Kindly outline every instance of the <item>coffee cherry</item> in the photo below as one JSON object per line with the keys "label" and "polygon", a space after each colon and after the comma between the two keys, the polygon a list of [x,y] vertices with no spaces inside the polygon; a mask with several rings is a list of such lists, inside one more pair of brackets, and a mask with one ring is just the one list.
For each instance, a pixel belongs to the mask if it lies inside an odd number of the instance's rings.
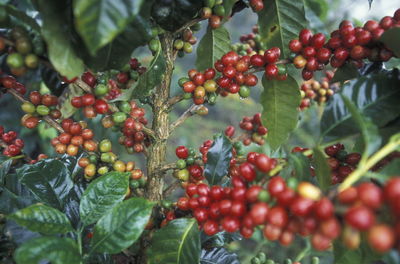
{"label": "coffee cherry", "polygon": [[254,224],[255,225],[259,225],[264,224],[267,219],[268,211],[269,213],[269,208],[267,204],[263,202],[257,202],[259,203],[255,203],[251,208],[249,214],[251,217]]}
{"label": "coffee cherry", "polygon": [[368,233],[368,241],[372,248],[378,252],[380,253],[384,253],[390,250],[393,246],[395,242],[395,235],[393,231],[393,229],[386,225],[382,224],[378,225],[376,225],[371,228]]}
{"label": "coffee cherry", "polygon": [[94,104],[95,109],[97,113],[102,114],[106,114],[108,112],[109,108],[108,104],[103,100],[101,99],[97,99]]}
{"label": "coffee cherry", "polygon": [[346,213],[345,214],[345,219],[348,224],[354,228],[358,230],[363,231],[368,230],[375,222],[375,216],[371,209],[368,208],[364,206],[355,206],[353,207],[348,209]]}
{"label": "coffee cherry", "polygon": [[272,170],[275,166],[276,165],[276,161],[275,160],[268,157],[267,155],[263,154],[259,154],[255,159],[255,163],[258,169],[263,172],[268,172]]}
{"label": "coffee cherry", "polygon": [[219,232],[219,225],[216,221],[212,220],[208,220],[204,223],[203,228],[203,230],[206,235],[211,236],[212,236]]}
{"label": "coffee cherry", "polygon": [[226,216],[222,219],[221,224],[223,229],[227,232],[231,233],[235,232],[239,229],[240,225],[240,222],[238,218],[230,216]]}
{"label": "coffee cherry", "polygon": [[249,162],[244,162],[239,166],[239,170],[241,175],[246,181],[250,182],[255,180],[256,176],[256,172],[252,164],[248,163]]}
{"label": "coffee cherry", "polygon": [[180,146],[176,148],[175,152],[177,157],[181,159],[185,159],[189,157],[189,150],[184,146]]}
{"label": "coffee cherry", "polygon": [[272,177],[268,184],[268,188],[267,186],[269,192],[272,196],[276,196],[277,195],[281,192],[285,190],[286,186],[286,185],[283,179],[279,176]]}
{"label": "coffee cherry", "polygon": [[78,153],[79,148],[76,146],[71,144],[67,146],[67,151],[66,151],[68,155],[72,156],[76,156]]}
{"label": "coffee cherry", "polygon": [[295,39],[289,42],[289,48],[292,52],[297,53],[299,53],[302,49],[303,48],[302,44],[299,40]]}

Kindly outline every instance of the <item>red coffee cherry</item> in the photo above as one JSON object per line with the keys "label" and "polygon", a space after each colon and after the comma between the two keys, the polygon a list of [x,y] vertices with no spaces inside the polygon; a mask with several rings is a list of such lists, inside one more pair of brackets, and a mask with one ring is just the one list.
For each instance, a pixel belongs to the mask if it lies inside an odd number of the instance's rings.
{"label": "red coffee cherry", "polygon": [[279,194],[281,192],[285,190],[286,186],[286,184],[284,180],[280,176],[276,176],[272,178],[271,179],[268,184],[268,192],[269,192],[271,196],[275,196]]}
{"label": "red coffee cherry", "polygon": [[322,198],[322,199],[315,203],[314,210],[315,215],[319,220],[323,220],[328,219],[333,216],[334,211],[334,207],[331,201],[327,198]]}
{"label": "red coffee cherry", "polygon": [[238,231],[240,226],[240,222],[238,218],[231,216],[226,216],[222,219],[221,224],[223,229],[228,232],[232,233]]}
{"label": "red coffee cherry", "polygon": [[377,209],[382,206],[383,200],[383,194],[381,188],[380,188],[374,184],[369,182],[366,182],[361,184],[357,187],[358,193],[358,198],[364,205],[373,209]]}
{"label": "red coffee cherry", "polygon": [[218,222],[209,219],[204,223],[203,228],[204,233],[209,236],[212,236],[219,232],[219,226]]}
{"label": "red coffee cherry", "polygon": [[247,162],[243,162],[239,167],[240,174],[246,181],[250,182],[255,180],[256,176],[256,172],[253,165]]}
{"label": "red coffee cherry", "polygon": [[265,223],[269,210],[268,204],[267,204],[263,202],[254,203],[250,210],[249,214],[251,217],[254,224],[255,225],[260,225]]}
{"label": "red coffee cherry", "polygon": [[287,225],[288,221],[288,215],[285,209],[279,206],[275,206],[277,207],[272,207],[269,211],[267,217],[267,221],[268,223],[278,227],[283,228]]}
{"label": "red coffee cherry", "polygon": [[189,149],[184,146],[180,146],[176,148],[175,152],[177,157],[181,159],[185,159],[188,158],[189,154]]}
{"label": "red coffee cherry", "polygon": [[369,229],[375,222],[375,216],[371,209],[367,207],[363,206],[354,206],[350,208],[349,208],[345,214],[345,219],[348,224],[354,228],[358,230],[364,231]]}
{"label": "red coffee cherry", "polygon": [[384,253],[390,250],[394,245],[396,238],[392,228],[388,226],[383,224],[373,226],[369,231],[368,234],[368,241],[372,248],[378,252],[380,253]]}

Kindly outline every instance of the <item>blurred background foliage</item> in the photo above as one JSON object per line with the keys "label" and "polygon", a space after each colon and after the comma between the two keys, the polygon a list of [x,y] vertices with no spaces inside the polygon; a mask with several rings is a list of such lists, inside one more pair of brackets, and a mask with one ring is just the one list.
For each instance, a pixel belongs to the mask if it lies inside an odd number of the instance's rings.
{"label": "blurred background foliage", "polygon": [[[176,146],[181,145],[197,148],[207,139],[211,139],[213,134],[221,132],[229,125],[233,125],[237,128],[240,121],[244,116],[249,116],[262,110],[261,106],[258,102],[262,87],[260,85],[253,88],[250,98],[244,100],[236,96],[220,97],[217,104],[209,107],[209,114],[205,116],[195,116],[187,120],[185,124],[175,130],[169,142],[168,157],[168,162],[172,162],[176,159],[174,152]],[[369,19],[378,19],[384,16],[393,14],[399,3],[399,1],[375,0],[370,4],[368,0],[306,0],[306,13],[310,28],[316,31],[327,34],[337,27],[342,20],[347,19],[358,25]],[[311,263],[311,256],[319,256],[322,264],[333,263],[332,253],[326,252],[322,253],[313,251],[306,240],[298,237],[290,247],[282,247],[277,243],[268,241],[263,238],[262,233],[258,230],[250,240],[232,242],[228,245],[228,249],[236,253],[242,263],[249,263],[251,258],[259,252],[265,252],[267,256],[274,255],[274,260],[281,263],[287,258],[302,260],[304,264]],[[18,103],[6,94],[0,100],[0,124],[8,129],[18,131],[26,144],[25,151],[34,158],[40,153],[44,153],[50,156],[54,155],[54,151],[50,144],[50,139],[56,136],[56,131],[44,123],[40,124],[39,128],[35,130],[29,130],[20,126],[20,118],[23,114]],[[303,121],[307,121],[306,127],[300,123],[297,130],[293,132],[287,147],[289,149],[296,145],[303,147],[312,147],[314,143],[312,133],[316,133],[315,126],[318,126],[318,106],[313,106],[302,113]],[[237,14],[229,21],[225,25],[231,35],[232,44],[238,42],[241,35],[250,33],[252,26],[257,22],[257,17],[248,8]],[[144,159],[139,155],[128,155],[124,149],[117,142],[119,135],[110,130],[103,129],[100,124],[101,116],[87,122],[94,131],[97,139],[109,138],[114,142],[113,146],[114,152],[120,153],[122,160],[135,160],[140,168],[145,169]],[[180,89],[176,81],[181,77],[186,76],[188,70],[194,68],[196,57],[196,52],[177,59],[172,87],[172,95],[178,94]],[[45,93],[48,89],[41,79],[42,69],[39,69],[24,76],[21,82],[27,85],[28,91],[39,89]],[[151,62],[151,54],[146,46],[135,50],[133,56],[138,57],[142,64],[146,66]],[[185,101],[178,104],[171,114],[171,120],[174,120],[190,106],[190,101]],[[30,12],[33,8],[25,1],[15,1],[16,4]],[[255,145],[248,147],[269,153],[267,144],[261,149]],[[206,22],[204,22],[202,29],[196,36],[199,40],[205,32]],[[75,118],[80,120],[85,118],[76,113]],[[3,56],[0,60],[2,64],[6,63]],[[355,142],[350,141],[346,144],[353,146]],[[147,113],[147,117],[151,120],[151,116]],[[180,193],[175,193],[176,198]],[[149,110],[148,106],[143,106]],[[168,180],[172,181],[172,177]]]}

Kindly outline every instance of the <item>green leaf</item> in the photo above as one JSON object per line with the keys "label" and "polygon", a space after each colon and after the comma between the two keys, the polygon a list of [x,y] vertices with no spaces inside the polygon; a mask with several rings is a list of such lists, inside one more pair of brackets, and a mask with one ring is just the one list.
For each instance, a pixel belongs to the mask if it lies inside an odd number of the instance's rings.
{"label": "green leaf", "polygon": [[240,264],[238,257],[235,253],[228,252],[225,248],[221,247],[219,247],[214,248],[210,249],[212,250],[207,250],[203,249],[201,252],[200,264],[216,264],[214,263],[223,264]]}
{"label": "green leaf", "polygon": [[205,168],[204,174],[207,180],[210,185],[215,185],[220,183],[223,177],[227,175],[229,170],[230,162],[232,155],[232,145],[229,139],[225,136],[221,135],[215,139],[213,145],[209,150],[207,154],[207,162]]}
{"label": "green leaf", "polygon": [[242,239],[243,237],[238,232],[234,233],[230,233],[223,231],[211,236],[207,236],[203,231],[201,234],[201,242],[202,248],[222,247],[226,244],[228,244],[234,241],[238,241]]}
{"label": "green leaf", "polygon": [[159,25],[164,29],[169,31],[173,31],[178,29],[191,20],[196,16],[198,12],[203,6],[203,1],[195,0],[171,0],[167,1],[156,1],[152,7],[152,17],[158,25]]}
{"label": "green leaf", "polygon": [[134,98],[142,98],[148,96],[154,88],[162,82],[166,68],[166,64],[164,56],[160,48],[153,58],[152,62],[147,70],[144,74],[140,76],[138,82],[133,84],[135,87],[133,90],[132,94]]}
{"label": "green leaf", "polygon": [[322,150],[318,147],[317,147],[313,149],[313,155],[316,178],[317,178],[319,186],[323,191],[327,190],[331,184],[331,170],[327,162],[327,160]]}
{"label": "green leaf", "polygon": [[106,213],[123,200],[125,196],[127,190],[129,186],[129,177],[130,173],[110,172],[94,180],[87,188],[82,195],[79,209],[81,218],[81,220],[85,226],[96,222]]}
{"label": "green leaf", "polygon": [[19,21],[27,25],[32,29],[37,32],[40,32],[40,27],[37,23],[36,20],[26,14],[26,13],[19,10],[14,7],[15,6],[9,5],[0,5],[6,10],[7,14],[11,16],[16,18]]}
{"label": "green leaf", "polygon": [[214,66],[214,63],[222,57],[223,55],[231,50],[231,42],[230,38],[229,33],[223,26],[213,30],[209,26],[206,33],[201,40],[197,49],[196,68],[201,71]]}
{"label": "green leaf", "polygon": [[147,253],[148,259],[148,264],[157,264],[161,263],[166,264],[176,264],[199,263],[200,259],[200,253],[201,249],[199,228],[195,219],[180,218],[170,222],[160,230],[156,231],[152,239],[152,244]]}
{"label": "green leaf", "polygon": [[352,116],[352,118],[360,129],[362,135],[364,148],[363,156],[367,157],[376,151],[380,146],[382,141],[377,127],[370,119],[362,115],[358,110],[354,103],[347,98],[346,96],[342,95],[342,99],[350,112]]}
{"label": "green leaf", "polygon": [[357,69],[354,65],[350,63],[346,63],[346,64],[337,69],[337,70],[334,75],[334,76],[331,81],[333,83],[337,82],[341,82],[353,79],[358,78],[361,76]]}
{"label": "green leaf", "polygon": [[388,48],[398,57],[400,57],[400,28],[398,27],[393,27],[393,28],[386,30],[382,35],[380,39],[385,45]]}
{"label": "green leaf", "polygon": [[66,215],[58,210],[48,206],[41,204],[35,204],[20,210],[8,216],[8,218],[13,220],[20,225],[25,227],[32,231],[50,235],[51,234],[65,233],[73,230],[71,225]]}
{"label": "green leaf", "polygon": [[[381,128],[400,115],[400,105],[397,100],[400,96],[400,91],[398,88],[400,85],[400,76],[398,70],[394,70],[390,72],[383,72],[376,74],[367,75],[351,81],[343,85],[341,93],[355,103],[357,108],[361,114],[371,118],[375,125]],[[328,102],[324,111],[321,122],[321,128],[322,134],[327,141],[346,136],[350,136],[359,133],[358,128],[351,119],[351,115],[344,103],[340,94],[335,94]]]}
{"label": "green leaf", "polygon": [[328,14],[329,8],[329,6],[326,0],[305,0],[306,5],[322,20],[325,20]]}
{"label": "green leaf", "polygon": [[17,264],[38,264],[45,260],[49,261],[53,264],[64,264],[71,263],[77,264],[82,263],[77,244],[73,240],[69,238],[49,237],[41,237],[32,239],[25,243],[16,250],[14,256],[15,260]]}
{"label": "green leaf", "polygon": [[267,141],[270,145],[272,149],[276,149],[284,142],[285,142],[289,135],[296,127],[298,120],[298,108],[301,99],[298,85],[294,78],[288,76],[287,80],[283,81],[273,80],[268,80],[264,77],[262,81],[264,89],[262,93],[260,102],[263,106],[262,119],[263,123],[268,129],[268,134]]}
{"label": "green leaf", "polygon": [[258,22],[260,29],[260,34],[262,38],[262,42],[266,44],[268,48],[275,46],[281,49],[284,57],[287,57],[290,53],[288,46],[290,40],[298,38],[298,34],[302,29],[307,27],[307,22],[305,15],[304,1],[302,0],[297,1],[287,0],[265,0],[264,3],[265,8],[258,13]]}
{"label": "green leaf", "polygon": [[63,208],[69,192],[73,187],[73,183],[68,170],[64,163],[58,160],[52,159],[47,159],[38,162],[32,165],[26,165],[17,170],[17,176],[22,184],[23,184],[31,191],[38,201],[42,202],[52,207],[62,210]]}
{"label": "green leaf", "polygon": [[310,162],[308,158],[309,157],[307,157],[301,153],[290,153],[288,156],[288,160],[290,165],[293,169],[295,177],[300,181],[305,180],[309,180],[310,178]]}
{"label": "green leaf", "polygon": [[92,69],[96,71],[102,71],[112,69],[121,69],[128,63],[134,50],[138,47],[146,44],[151,39],[152,35],[151,29],[152,25],[150,19],[150,8],[153,1],[151,0],[145,2],[142,7],[139,15],[136,15],[133,20],[126,26],[124,31],[117,36],[112,42],[97,51],[96,56],[91,56],[85,49],[82,55],[86,64]]}
{"label": "green leaf", "polygon": [[49,58],[52,64],[59,73],[65,76],[69,79],[71,79],[82,74],[84,70],[84,65],[81,59],[77,55],[74,49],[71,41],[68,37],[68,28],[65,27],[64,15],[65,7],[57,1],[45,0],[36,0],[37,6],[43,20],[42,34],[47,44]]}
{"label": "green leaf", "polygon": [[223,5],[225,10],[225,14],[224,21],[226,21],[230,18],[232,11],[233,8],[236,2],[240,1],[238,0],[224,0],[223,3]]}
{"label": "green leaf", "polygon": [[4,158],[4,160],[1,160],[0,163],[0,186],[2,186],[4,181],[4,178],[9,171],[13,162],[13,160],[6,157],[1,156],[1,158]]}
{"label": "green leaf", "polygon": [[144,0],[73,0],[73,9],[75,20],[76,29],[85,42],[87,47],[91,54],[95,54],[98,49],[109,43],[120,33],[124,30],[127,25],[139,11]]}
{"label": "green leaf", "polygon": [[117,253],[133,244],[140,236],[144,229],[151,215],[154,203],[142,198],[131,198],[121,203],[116,206],[99,220],[95,226],[93,231],[94,235],[91,242],[91,246],[93,251],[104,253]]}

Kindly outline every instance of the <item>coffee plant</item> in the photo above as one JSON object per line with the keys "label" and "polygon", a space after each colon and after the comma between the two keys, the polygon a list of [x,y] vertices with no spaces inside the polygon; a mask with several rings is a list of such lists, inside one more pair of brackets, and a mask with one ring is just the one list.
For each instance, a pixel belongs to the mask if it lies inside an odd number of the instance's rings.
{"label": "coffee plant", "polygon": [[[400,263],[400,8],[375,20],[359,21],[344,20],[341,14],[348,6],[337,7],[334,15],[342,21],[322,24],[328,5],[325,0],[170,0],[152,1],[69,0],[63,1],[40,0],[6,1],[0,3],[0,151],[0,262],[23,264],[48,263],[62,264],[95,263],[229,264],[234,263],[323,263]],[[233,44],[230,35],[238,34],[230,24],[236,17],[259,19]],[[226,128],[207,129],[207,120],[222,118],[230,120]],[[254,99],[263,109],[249,114],[247,107]],[[241,115],[232,114],[231,110],[214,110],[219,105],[228,108],[231,103]],[[186,124],[193,124],[188,132],[173,136]],[[199,146],[188,140],[189,136],[204,141]],[[184,57],[196,67],[180,64]],[[193,116],[203,117],[193,123]]]}

